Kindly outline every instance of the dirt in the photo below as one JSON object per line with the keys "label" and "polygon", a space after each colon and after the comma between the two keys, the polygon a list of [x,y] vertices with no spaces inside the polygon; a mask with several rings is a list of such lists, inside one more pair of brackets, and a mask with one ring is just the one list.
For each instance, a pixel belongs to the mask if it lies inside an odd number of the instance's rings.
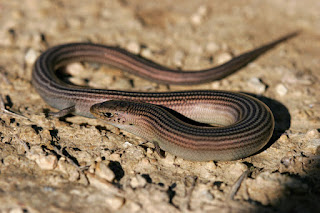
{"label": "dirt", "polygon": [[[320,207],[320,107],[319,83],[320,73],[320,2],[315,0],[270,1],[245,0],[234,1],[218,0],[197,1],[185,0],[170,1],[126,0],[112,1],[101,0],[83,1],[14,0],[8,1],[0,0],[0,95],[3,99],[5,106],[0,115],[0,212],[207,212],[317,212]],[[32,65],[41,52],[54,45],[71,42],[92,42],[121,47],[168,67],[182,69],[201,69],[218,65],[243,52],[295,31],[300,31],[299,35],[282,43],[237,72],[219,81],[195,86],[178,86],[158,84],[124,73],[120,70],[94,64],[75,63],[67,67],[72,75],[71,81],[77,84],[101,88],[143,91],[169,91],[199,89],[217,89],[247,92],[256,96],[270,107],[276,119],[275,131],[270,143],[259,153],[241,160],[226,162],[193,162],[184,160],[167,153],[164,159],[159,157],[151,143],[140,144],[144,141],[138,137],[94,119],[72,116],[59,119],[46,116],[49,111],[56,111],[45,103],[36,92],[31,83]],[[238,181],[242,175],[243,181]]]}

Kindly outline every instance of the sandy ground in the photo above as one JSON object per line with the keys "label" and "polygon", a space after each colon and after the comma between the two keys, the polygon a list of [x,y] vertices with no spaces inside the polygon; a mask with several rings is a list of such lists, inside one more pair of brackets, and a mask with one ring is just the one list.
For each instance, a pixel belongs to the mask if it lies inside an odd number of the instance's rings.
{"label": "sandy ground", "polygon": [[[228,1],[224,0],[204,1],[179,0],[175,1],[121,0],[64,1],[34,0],[0,0],[0,94],[4,101],[6,109],[24,116],[15,116],[2,110],[0,117],[0,212],[200,212],[315,212],[320,209],[320,133],[320,97],[319,93],[320,63],[320,2],[316,0],[272,0],[266,1],[250,0]],[[152,144],[141,144],[140,138],[93,119],[71,116],[61,119],[45,117],[45,113],[56,110],[47,105],[36,92],[31,84],[32,66],[37,56],[49,47],[61,43],[87,41],[118,46],[169,67],[185,69],[197,69],[210,67],[221,63],[236,55],[296,30],[302,31],[298,36],[277,46],[238,72],[220,81],[190,87],[159,85],[105,66],[76,63],[67,67],[72,74],[71,81],[77,84],[103,88],[145,91],[168,91],[194,89],[218,89],[240,91],[255,94],[272,108],[276,121],[276,128],[272,139],[265,149],[253,156],[241,160],[229,162],[190,162],[166,153],[166,158],[162,159],[156,153]],[[243,180],[238,191],[234,188],[239,177],[247,172],[249,176]]]}

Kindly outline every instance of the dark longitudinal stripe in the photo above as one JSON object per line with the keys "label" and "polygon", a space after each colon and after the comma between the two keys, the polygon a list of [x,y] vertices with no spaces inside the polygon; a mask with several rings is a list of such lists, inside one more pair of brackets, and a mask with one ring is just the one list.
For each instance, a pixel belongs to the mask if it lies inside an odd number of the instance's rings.
{"label": "dark longitudinal stripe", "polygon": [[[195,126],[180,120],[163,108],[150,105],[142,105],[134,111],[137,115],[144,117],[143,124],[150,133],[150,138],[156,138],[161,146],[162,142],[173,149],[172,152],[187,159],[198,160],[222,159],[224,160],[240,158],[254,153],[268,141],[273,131],[274,121],[271,111],[261,102],[249,96],[239,93],[220,91],[192,91],[151,93],[83,88],[65,84],[56,77],[55,70],[60,67],[74,61],[90,61],[110,64],[131,72],[135,74],[157,82],[169,84],[198,84],[222,78],[234,72],[279,43],[293,37],[297,33],[293,33],[272,42],[238,56],[219,66],[207,69],[191,71],[174,70],[132,54],[120,48],[88,43],[80,43],[66,44],[50,48],[39,57],[35,64],[32,76],[32,82],[39,93],[51,106],[61,109],[73,106],[76,114],[89,117],[93,117],[90,110],[95,104],[114,99],[119,100],[143,102],[159,105],[175,110],[192,119],[196,116],[192,108],[200,107],[196,113],[203,113],[200,108],[211,104],[213,112],[221,112],[220,117],[225,112],[229,115],[225,119],[236,119],[236,123],[223,127],[213,127]],[[196,149],[199,156],[192,156]],[[202,119],[207,115],[201,114]]]}

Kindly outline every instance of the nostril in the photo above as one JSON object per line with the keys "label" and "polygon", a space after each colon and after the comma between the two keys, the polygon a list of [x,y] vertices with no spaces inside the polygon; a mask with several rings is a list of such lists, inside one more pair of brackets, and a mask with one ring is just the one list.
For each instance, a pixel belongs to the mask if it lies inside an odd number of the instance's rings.
{"label": "nostril", "polygon": [[113,114],[109,112],[105,112],[107,113],[104,113],[104,116],[108,118],[114,117],[113,116]]}

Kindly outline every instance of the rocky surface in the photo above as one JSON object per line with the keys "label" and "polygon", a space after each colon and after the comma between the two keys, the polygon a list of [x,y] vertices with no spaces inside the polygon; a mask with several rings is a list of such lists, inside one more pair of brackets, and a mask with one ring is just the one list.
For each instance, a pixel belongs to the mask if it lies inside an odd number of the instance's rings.
{"label": "rocky surface", "polygon": [[[320,193],[320,94],[320,41],[319,1],[314,0],[296,1],[263,1],[251,0],[229,1],[222,0],[208,1],[179,0],[175,1],[122,0],[116,1],[107,0],[79,1],[20,0],[2,1],[0,3],[0,92],[4,105],[0,105],[0,212],[208,212],[315,212],[320,209],[319,199]],[[61,119],[45,117],[47,111],[54,111],[40,97],[31,85],[32,66],[38,55],[49,47],[58,44],[70,42],[92,42],[118,46],[169,67],[184,69],[197,69],[210,67],[225,62],[234,56],[296,30],[301,32],[298,36],[277,46],[238,72],[219,81],[190,87],[159,85],[122,72],[118,69],[92,64],[74,63],[66,68],[72,75],[70,81],[76,84],[100,88],[145,91],[169,91],[193,89],[218,89],[240,91],[255,94],[271,108],[276,119],[275,133],[269,144],[258,154],[241,160],[229,162],[190,162],[166,153],[166,158],[162,159],[156,153],[152,144],[143,144],[140,138],[93,119],[71,116]]]}

